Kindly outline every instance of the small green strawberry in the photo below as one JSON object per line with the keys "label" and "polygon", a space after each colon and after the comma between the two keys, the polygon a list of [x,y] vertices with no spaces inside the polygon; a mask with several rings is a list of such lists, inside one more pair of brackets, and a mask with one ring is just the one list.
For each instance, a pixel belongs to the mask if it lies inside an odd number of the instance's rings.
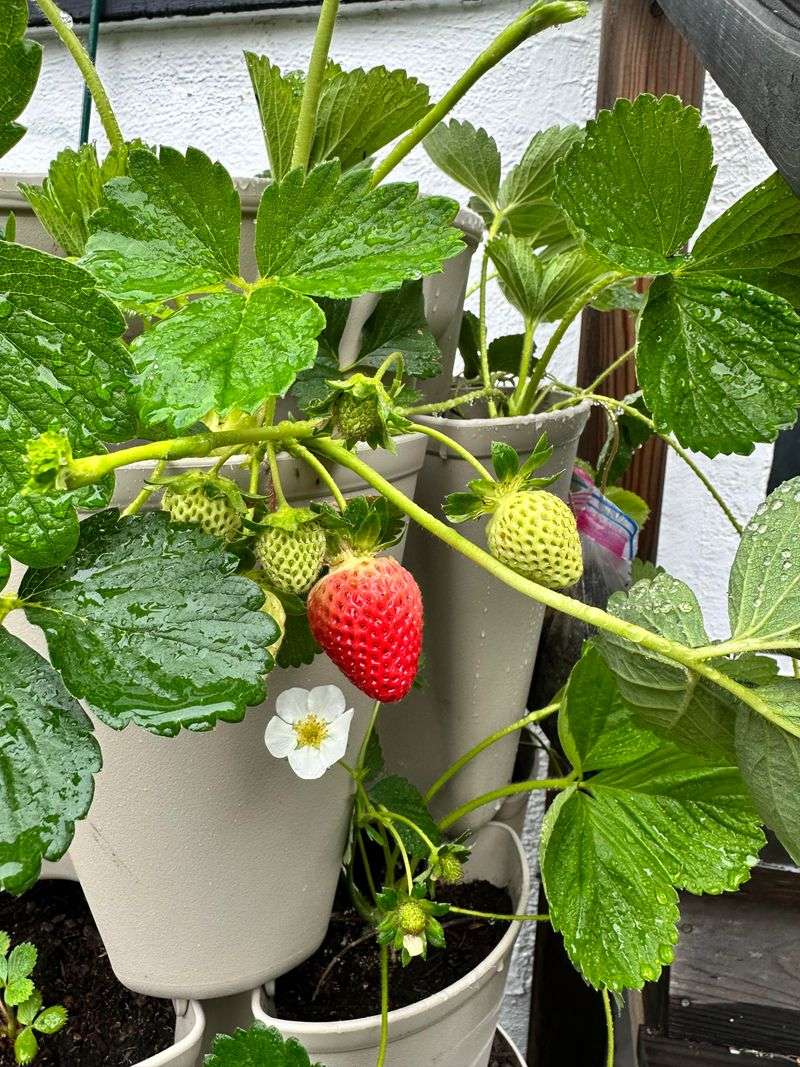
{"label": "small green strawberry", "polygon": [[270,589],[264,572],[259,570],[243,571],[244,576],[255,582],[261,589],[265,598],[261,610],[275,621],[280,631],[279,637],[267,648],[271,655],[276,658],[283,641],[286,630],[287,613],[279,597]]}
{"label": "small green strawberry", "polygon": [[238,488],[228,479],[201,472],[193,472],[168,481],[162,501],[161,508],[169,513],[172,521],[198,525],[205,532],[226,541],[233,541],[240,532],[245,508]]}
{"label": "small green strawberry", "polygon": [[264,520],[255,547],[256,555],[269,583],[282,592],[298,595],[306,592],[317,578],[324,564],[327,543],[325,533],[313,513],[304,509],[293,508],[287,505],[270,515]]}
{"label": "small green strawberry", "polygon": [[573,585],[583,574],[583,564],[581,544],[574,516],[569,506],[554,495],[544,491],[524,490],[511,493],[501,499],[487,527],[487,544],[493,556],[521,575],[549,588],[558,589]]}

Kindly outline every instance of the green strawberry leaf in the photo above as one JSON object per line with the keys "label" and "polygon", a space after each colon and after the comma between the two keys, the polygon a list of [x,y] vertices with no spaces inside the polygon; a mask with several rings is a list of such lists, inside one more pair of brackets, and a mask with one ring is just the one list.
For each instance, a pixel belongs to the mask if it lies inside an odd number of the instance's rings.
{"label": "green strawberry leaf", "polygon": [[23,977],[11,978],[10,975],[4,994],[4,999],[7,1006],[17,1006],[25,1002],[34,994],[35,990],[33,982],[28,977]]}
{"label": "green strawberry leaf", "polygon": [[128,153],[128,177],[115,178],[104,186],[105,204],[90,220],[91,233],[82,263],[97,279],[99,286],[121,303],[134,307],[210,290],[222,291],[227,280],[239,276],[240,200],[232,179],[225,169],[198,150],[190,147],[184,155],[170,147],[162,147],[158,156],[138,146]]}
{"label": "green strawberry leaf", "polygon": [[[738,711],[735,732],[737,758],[743,776],[760,816],[768,827],[773,830],[794,861],[800,864],[800,797],[796,786],[800,772],[800,740],[743,705]],[[787,720],[794,719],[796,724],[800,724],[800,685],[795,679],[783,678],[759,691],[775,707],[779,708]]]}
{"label": "green strawberry leaf", "polygon": [[[67,430],[76,456],[102,451],[102,441],[121,441],[134,435],[135,421],[130,409],[132,367],[121,339],[125,321],[112,303],[94,290],[91,276],[74,264],[23,246],[0,243],[0,486],[0,541],[14,558],[31,566],[45,566],[66,558],[77,543],[78,524],[73,495],[26,495],[23,490],[29,479],[24,443],[55,426]],[[103,502],[94,498],[91,507]]]}
{"label": "green strawberry leaf", "polygon": [[31,942],[23,942],[13,948],[8,958],[8,982],[29,977],[32,973],[36,966],[38,955],[36,947]]}
{"label": "green strawberry leaf", "polygon": [[677,889],[714,894],[737,889],[748,877],[765,839],[738,771],[665,744],[625,766],[602,770],[586,782],[561,794],[546,816],[541,845],[541,868],[554,928],[563,934],[569,957],[592,986],[620,992],[656,979],[662,967],[673,961],[679,915]]}
{"label": "green strawberry leaf", "polygon": [[62,150],[50,165],[48,173],[40,186],[20,183],[19,188],[31,205],[39,220],[56,243],[70,256],[82,256],[89,237],[89,220],[92,214],[106,203],[102,188],[106,181],[126,174],[128,148],[112,150],[101,165],[98,159],[96,145],[84,144],[76,151],[69,148]]}
{"label": "green strawberry leaf", "polygon": [[358,364],[378,367],[392,353],[398,351],[402,353],[405,372],[409,377],[428,378],[438,375],[442,368],[441,352],[427,324],[422,284],[421,280],[407,282],[397,291],[383,294],[364,327]]}
{"label": "green strawberry leaf", "polygon": [[285,668],[291,667],[298,668],[312,663],[317,655],[321,653],[322,649],[313,636],[311,632],[306,612],[298,614],[287,611],[287,616],[283,639],[277,655],[277,662],[280,667]]}
{"label": "green strawberry leaf", "polygon": [[611,486],[606,489],[605,496],[610,501],[636,523],[640,529],[645,525],[651,513],[650,507],[646,501],[637,494],[618,486]]}
{"label": "green strawberry leaf", "polygon": [[[489,344],[487,353],[490,372],[509,375],[515,375],[519,372],[524,340],[524,334],[514,334],[512,335],[504,335],[493,339]],[[480,365],[478,360],[474,374],[465,376],[480,377]]]}
{"label": "green strawberry leaf", "polygon": [[711,139],[696,108],[684,106],[678,97],[641,95],[635,101],[619,100],[611,111],[603,111],[587,124],[585,137],[556,165],[555,199],[579,234],[600,253],[633,275],[669,274],[675,267],[675,258],[694,233],[706,207],[715,174]]}
{"label": "green strawberry leaf", "polygon": [[290,169],[304,86],[303,73],[295,71],[285,74],[266,57],[245,51],[245,59],[257,103],[272,176],[278,180],[283,179]]}
{"label": "green strawberry leaf", "polygon": [[7,960],[5,960],[11,946],[11,940],[9,934],[5,931],[0,931],[0,958],[3,958],[6,965],[6,971],[2,978],[4,983],[7,976]]}
{"label": "green strawberry leaf", "polygon": [[423,140],[423,146],[431,159],[437,167],[459,184],[479,196],[490,211],[496,205],[500,188],[501,168],[501,157],[495,140],[482,128],[477,128],[468,122],[453,120],[448,123],[441,123]]}
{"label": "green strawberry leaf", "polygon": [[6,585],[11,575],[11,560],[6,551],[0,546],[0,592]]}
{"label": "green strawberry leaf", "polygon": [[488,253],[499,275],[500,287],[507,300],[522,314],[526,321],[535,321],[539,318],[543,273],[543,266],[539,258],[530,248],[527,242],[515,237],[498,237],[490,241],[487,247]]}
{"label": "green strawberry leaf", "polygon": [[301,411],[306,412],[320,408],[334,396],[335,388],[329,382],[339,379],[341,374],[338,358],[326,345],[320,343],[316,360],[310,368],[299,373],[289,392],[296,400]]}
{"label": "green strawberry leaf", "polygon": [[[623,698],[635,711],[645,726],[689,750],[731,762],[733,755],[734,714],[738,706],[733,697],[683,666],[605,631],[596,636],[597,646],[615,677]],[[610,613],[690,648],[709,645],[699,605],[693,593],[685,584],[663,573],[653,578],[639,581],[626,593],[615,593],[607,603]]]}
{"label": "green strawberry leaf", "polygon": [[742,282],[773,293],[785,299],[794,307],[800,306],[800,200],[782,176],[776,172],[745,195],[706,229],[696,241],[687,270],[699,270]]}
{"label": "green strawberry leaf", "polygon": [[17,1064],[24,1066],[31,1063],[36,1057],[38,1053],[38,1043],[34,1032],[30,1028],[21,1030],[14,1041],[14,1053]]}
{"label": "green strawberry leaf", "polygon": [[768,649],[781,648],[791,651],[794,643],[800,649],[800,559],[797,548],[797,532],[800,519],[800,477],[783,483],[761,504],[743,532],[730,575],[729,592],[729,615],[733,637],[737,639],[756,639]]}
{"label": "green strawberry leaf", "polygon": [[57,1005],[46,1008],[42,1011],[35,1020],[33,1024],[34,1029],[42,1033],[49,1034],[53,1034],[59,1032],[66,1024],[69,1015],[63,1006]]}
{"label": "green strawberry leaf", "polygon": [[320,1064],[311,1065],[308,1055],[299,1043],[294,1038],[284,1039],[276,1028],[266,1029],[260,1024],[255,1024],[247,1030],[238,1030],[232,1035],[220,1035],[214,1041],[211,1054],[205,1058],[205,1067],[324,1067]]}
{"label": "green strawberry leaf", "polygon": [[40,43],[23,38],[27,30],[29,13],[26,0],[7,0],[3,9],[3,24],[0,28],[0,127],[0,158],[24,136],[25,128],[15,122],[28,105],[37,83],[41,67],[42,49]]}
{"label": "green strawberry leaf", "polygon": [[786,301],[746,283],[696,271],[657,280],[650,289],[646,306],[640,321],[636,367],[645,399],[660,430],[672,431],[684,446],[713,457],[720,453],[751,454],[755,442],[772,442],[781,428],[794,423],[800,398],[800,318]]}
{"label": "green strawberry leaf", "polygon": [[86,699],[105,724],[120,730],[132,722],[160,735],[175,736],[182,727],[196,732],[212,728],[218,721],[238,722],[248,707],[264,701],[264,676],[273,666],[267,647],[275,637],[274,621],[261,611],[264,595],[256,584],[236,574],[239,559],[195,526],[172,525],[163,511],[121,520],[116,511],[106,511],[82,522],[79,547],[62,568],[26,573],[20,592],[29,620],[44,631],[52,661],[74,696]]}
{"label": "green strawberry leaf", "polygon": [[317,350],[317,337],[324,325],[324,314],[310,298],[277,285],[256,288],[248,295],[228,291],[193,301],[136,340],[131,353],[141,378],[141,418],[154,425],[167,421],[179,432],[190,428],[213,410],[223,417],[235,409],[253,413],[267,398],[284,395],[299,372],[313,365]]}
{"label": "green strawberry leaf", "polygon": [[[373,805],[385,807],[388,811],[397,813],[415,823],[436,846],[441,842],[442,837],[437,825],[430,813],[420,792],[412,783],[400,776],[392,775],[381,779],[369,787],[368,794]],[[411,828],[399,822],[395,827],[410,857],[419,860],[426,858],[429,853],[428,847],[419,835]]]}
{"label": "green strawberry leaf", "polygon": [[571,672],[563,697],[558,720],[559,737],[564,751],[573,766],[580,772],[592,771],[617,766],[634,761],[658,748],[661,743],[656,735],[638,724],[631,709],[622,698],[615,679],[596,647],[592,643],[585,645],[582,657]]}
{"label": "green strawberry leaf", "polygon": [[[616,432],[609,434],[600,452],[597,465],[598,470],[605,473],[606,481],[612,484],[620,481],[632,462],[636,451],[651,438],[652,432],[648,424],[623,411],[616,418]],[[646,416],[651,417],[640,391],[623,398],[626,405],[634,408]]]}
{"label": "green strawberry leaf", "polygon": [[459,232],[450,225],[458,209],[454,201],[438,197],[419,198],[415,184],[388,184],[370,190],[370,174],[357,170],[342,176],[338,162],[320,164],[306,175],[298,169],[266,188],[259,209],[256,228],[256,253],[262,276],[279,279],[282,285],[306,294],[335,297],[351,297],[370,291],[395,290],[403,281],[420,278],[441,270],[446,260],[461,252],[463,245]]}
{"label": "green strawberry leaf", "polygon": [[500,189],[498,205],[513,236],[527,238],[532,247],[537,248],[561,242],[571,236],[564,213],[553,201],[556,164],[572,146],[583,139],[584,132],[575,126],[549,128],[536,134],[528,146],[519,164],[511,170],[504,180]]}
{"label": "green strawberry leaf", "polygon": [[373,729],[370,735],[365,754],[363,764],[365,775],[364,779],[366,783],[374,782],[376,778],[384,772],[385,764],[382,748],[377,730]]}
{"label": "green strawberry leaf", "polygon": [[590,306],[596,310],[602,311],[623,310],[633,312],[638,314],[644,307],[646,300],[645,294],[639,291],[631,281],[624,281],[610,286],[592,299]]}
{"label": "green strawberry leaf", "polygon": [[35,989],[33,994],[22,1004],[17,1008],[17,1016],[18,1022],[24,1026],[31,1025],[42,1008],[42,995]]}

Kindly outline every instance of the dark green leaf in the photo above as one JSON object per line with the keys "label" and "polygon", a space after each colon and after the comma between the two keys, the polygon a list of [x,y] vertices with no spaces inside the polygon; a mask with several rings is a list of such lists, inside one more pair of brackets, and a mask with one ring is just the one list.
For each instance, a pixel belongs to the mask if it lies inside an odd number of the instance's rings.
{"label": "dark green leaf", "polygon": [[24,495],[22,491],[28,479],[25,443],[54,425],[67,431],[76,457],[102,451],[102,441],[121,441],[135,434],[135,421],[130,409],[132,366],[121,338],[125,321],[111,302],[95,291],[92,277],[74,264],[22,246],[0,243],[0,541],[14,558],[31,566],[44,566],[65,559],[77,543],[78,525],[74,504],[67,494],[48,496]]}
{"label": "dark green leaf", "polygon": [[[512,375],[517,374],[519,370],[524,340],[524,334],[515,334],[502,336],[492,340],[488,347],[488,359],[490,371],[494,373]],[[479,376],[479,368],[474,376]]]}
{"label": "dark green leaf", "polygon": [[684,106],[676,96],[654,97],[646,93],[633,101],[619,100],[611,111],[603,111],[587,125],[584,141],[574,146],[556,167],[555,198],[575,227],[594,248],[632,274],[642,275],[670,273],[676,256],[695,231],[703,215],[715,174],[711,139],[695,108]]}
{"label": "dark green leaf", "polygon": [[542,873],[554,927],[563,933],[568,954],[590,984],[616,991],[641,987],[645,980],[654,980],[673,957],[679,916],[676,888],[696,893],[719,893],[733,890],[746,880],[765,840],[738,771],[731,766],[717,766],[665,744],[634,762],[596,774],[579,789],[574,787],[560,796],[547,815],[542,840]]}
{"label": "dark green leaf", "polygon": [[55,860],[61,857],[71,842],[75,821],[86,816],[93,794],[93,775],[101,769],[100,750],[93,737],[91,723],[47,661],[4,629],[0,629],[0,658],[3,664],[0,704],[3,744],[4,787],[0,792],[0,889],[19,894],[38,880],[42,858]]}
{"label": "dark green leaf", "polygon": [[[622,696],[647,727],[690,750],[723,760],[732,760],[734,716],[738,705],[733,697],[681,665],[605,631],[596,637],[597,645],[615,676]],[[654,578],[640,581],[627,593],[617,593],[609,599],[608,609],[612,614],[690,648],[709,644],[697,599],[686,585],[663,573]]]}
{"label": "dark green leaf", "polygon": [[480,377],[481,370],[480,365],[480,323],[478,317],[471,311],[465,309],[462,320],[459,337],[459,351],[464,362],[464,377],[469,380]]}
{"label": "dark green leaf", "polygon": [[621,282],[610,286],[592,299],[591,307],[600,311],[623,310],[637,313],[641,311],[645,304],[646,300],[645,294],[639,291],[632,282]]}
{"label": "dark green leaf", "polygon": [[[745,706],[739,709],[736,724],[736,746],[737,758],[742,774],[761,817],[767,826],[774,831],[795,862],[800,864],[800,793],[797,786],[800,779],[800,740]],[[796,680],[787,678],[776,682],[760,691],[773,706],[779,706],[787,719],[794,718],[796,725],[800,725],[800,686]]]}
{"label": "dark green leaf", "polygon": [[272,175],[276,179],[281,180],[290,169],[305,79],[300,71],[284,74],[268,58],[245,51],[245,59],[257,102]]}
{"label": "dark green leaf", "polygon": [[741,282],[707,274],[694,273],[658,279],[649,290],[646,308],[640,321],[637,367],[643,394],[659,428],[673,432],[683,445],[712,457],[720,453],[751,454],[754,443],[774,440],[780,428],[794,423],[800,398],[800,318],[785,300]]}
{"label": "dark green leaf", "polygon": [[11,574],[11,562],[10,558],[4,549],[0,546],[0,592],[6,586]]}
{"label": "dark green leaf", "polygon": [[688,269],[695,269],[738,280],[779,295],[796,307],[800,306],[800,201],[782,176],[776,172],[740,199],[701,234],[692,251],[692,263]]}
{"label": "dark green leaf", "polygon": [[[368,792],[370,799],[374,805],[382,806],[414,822],[436,846],[442,841],[441,834],[426,805],[423,797],[417,788],[405,778],[394,775],[380,780],[369,788]],[[428,846],[413,829],[401,823],[396,823],[396,828],[410,856],[415,859],[425,859],[429,852]]]}
{"label": "dark green leaf", "polygon": [[51,164],[47,175],[40,186],[20,183],[19,188],[28,200],[40,221],[53,239],[69,256],[82,256],[89,237],[89,217],[104,204],[103,187],[106,181],[126,174],[128,148],[111,151],[102,164],[98,160],[96,144],[84,144],[78,151],[68,148],[62,150]]}
{"label": "dark green leaf", "polygon": [[[606,483],[613,484],[619,481],[628,469],[637,450],[651,438],[653,432],[645,422],[625,412],[621,412],[616,417],[616,434],[610,434],[605,442],[598,458],[598,470],[605,472]],[[637,393],[625,397],[624,401],[628,406],[633,407],[649,418],[650,414],[641,394]]]}
{"label": "dark green leaf", "polygon": [[301,614],[287,613],[284,635],[277,657],[277,664],[283,668],[291,667],[298,668],[312,663],[314,659],[322,650],[312,635],[305,611]]}
{"label": "dark green leaf", "polygon": [[232,179],[223,166],[192,147],[184,155],[172,148],[162,147],[158,157],[144,148],[134,148],[128,153],[128,177],[115,178],[104,186],[106,204],[90,220],[91,235],[82,263],[94,274],[102,288],[119,301],[134,306],[162,301],[212,288],[221,289],[227,279],[239,276],[240,200]]}
{"label": "dark green leaf", "polygon": [[24,136],[25,128],[15,122],[27,106],[36,86],[41,66],[42,48],[38,42],[24,39],[28,23],[29,12],[26,0],[5,0],[0,28],[0,158]]}
{"label": "dark green leaf", "polygon": [[422,285],[421,281],[406,282],[399,290],[382,295],[374,311],[364,326],[359,363],[377,367],[392,353],[398,351],[402,353],[405,372],[409,377],[430,378],[440,373],[442,364],[440,351],[427,323]]}
{"label": "dark green leaf", "polygon": [[324,326],[324,314],[310,298],[277,285],[254,289],[249,295],[231,292],[216,294],[188,303],[186,307],[140,337],[133,347],[133,357],[141,379],[141,416],[152,425],[167,421],[178,431],[186,430],[213,410],[223,417],[235,409],[253,413],[267,398],[285,394],[298,372],[313,365],[317,350],[317,336]]}
{"label": "dark green leaf", "polygon": [[339,380],[341,375],[338,359],[326,345],[320,344],[315,363],[308,369],[299,373],[290,391],[301,411],[306,412],[313,407],[325,404],[334,394],[336,388],[329,384],[331,380]]}
{"label": "dark green leaf", "polygon": [[441,123],[425,138],[423,145],[431,159],[441,170],[458,183],[479,196],[490,209],[496,203],[500,187],[501,167],[501,157],[495,141],[483,128],[477,128],[468,122],[453,120],[448,123]]}
{"label": "dark green leaf", "polygon": [[571,672],[559,713],[558,726],[561,743],[565,753],[574,767],[583,772],[618,766],[635,760],[659,747],[661,743],[655,734],[637,724],[630,708],[622,699],[614,677],[596,648],[590,643],[585,648],[581,659]]}
{"label": "dark green leaf", "polygon": [[284,1039],[276,1028],[266,1029],[258,1023],[246,1030],[238,1030],[232,1035],[223,1035],[216,1038],[210,1055],[205,1058],[205,1067],[324,1067],[320,1064],[311,1065],[307,1053],[295,1039]]}
{"label": "dark green leaf", "polygon": [[542,247],[568,238],[570,234],[564,214],[552,199],[555,177],[555,165],[585,134],[576,126],[550,128],[535,134],[518,165],[512,169],[502,183],[499,198],[499,206],[514,236],[528,238],[533,247]]}
{"label": "dark green leaf", "polygon": [[759,507],[743,533],[730,575],[729,596],[729,615],[733,637],[737,639],[756,639],[764,644],[764,648],[790,646],[793,641],[800,647],[800,557],[798,553],[798,530],[800,523],[800,477],[783,483]]}
{"label": "dark green leaf", "polygon": [[263,276],[279,278],[284,286],[313,295],[351,297],[370,291],[395,290],[403,281],[420,278],[441,270],[445,262],[464,248],[460,233],[450,225],[458,207],[453,201],[437,197],[419,198],[415,184],[388,184],[370,190],[370,174],[358,170],[342,176],[338,162],[319,164],[306,176],[298,169],[266,189],[259,208],[256,232],[256,253]]}
{"label": "dark green leaf", "polygon": [[542,262],[525,241],[514,237],[499,237],[490,241],[487,247],[488,253],[499,275],[501,289],[506,298],[523,316],[528,321],[536,321],[539,317],[543,276]]}
{"label": "dark green leaf", "polygon": [[370,735],[363,764],[364,771],[366,772],[365,781],[368,783],[373,781],[384,771],[384,757],[380,741],[377,730],[374,728]]}
{"label": "dark green leaf", "polygon": [[195,731],[211,729],[218,721],[240,722],[248,706],[258,704],[264,699],[264,676],[273,664],[266,647],[279,636],[275,622],[260,610],[264,595],[256,584],[236,574],[238,558],[198,527],[171,524],[163,511],[121,520],[115,511],[107,511],[82,522],[79,548],[62,568],[27,573],[20,589],[29,619],[44,630],[51,658],[73,695],[87,700],[106,724],[121,730],[131,721],[155,733],[173,736],[183,727]]}

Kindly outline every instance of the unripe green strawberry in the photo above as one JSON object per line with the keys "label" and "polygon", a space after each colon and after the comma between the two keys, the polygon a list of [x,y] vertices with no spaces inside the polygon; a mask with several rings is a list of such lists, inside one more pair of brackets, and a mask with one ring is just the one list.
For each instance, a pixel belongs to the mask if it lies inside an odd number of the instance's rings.
{"label": "unripe green strawberry", "polygon": [[234,541],[241,528],[241,514],[234,504],[228,485],[215,477],[199,474],[183,477],[165,490],[161,507],[170,514],[172,521],[196,524],[205,532],[226,541]]}
{"label": "unripe green strawberry", "polygon": [[280,631],[278,638],[267,649],[273,657],[277,656],[284,637],[286,625],[286,611],[281,601],[275,593],[265,585],[265,576],[263,572],[258,570],[244,571],[242,575],[255,582],[261,589],[265,598],[261,610],[266,614],[272,617],[278,626]]}
{"label": "unripe green strawberry", "polygon": [[349,443],[368,441],[373,434],[382,432],[383,426],[377,396],[357,397],[351,393],[344,393],[336,403],[336,425],[342,437]]}
{"label": "unripe green strawberry", "polygon": [[502,497],[487,527],[487,542],[493,556],[521,575],[549,588],[558,589],[573,585],[583,574],[582,550],[575,520],[570,508],[553,494],[543,491],[522,490]]}
{"label": "unripe green strawberry", "polygon": [[317,578],[323,566],[326,549],[326,539],[324,531],[315,523],[305,523],[292,530],[287,530],[277,527],[267,527],[260,535],[256,543],[256,554],[269,583],[281,591],[298,595],[307,591]]}

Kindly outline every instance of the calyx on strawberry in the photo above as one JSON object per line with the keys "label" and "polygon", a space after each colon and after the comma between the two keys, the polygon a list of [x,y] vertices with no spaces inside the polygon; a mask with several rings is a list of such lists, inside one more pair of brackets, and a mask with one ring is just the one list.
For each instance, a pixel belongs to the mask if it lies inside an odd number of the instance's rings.
{"label": "calyx on strawberry", "polygon": [[268,582],[279,591],[298,595],[307,591],[318,576],[324,564],[327,543],[325,533],[315,514],[311,510],[284,505],[274,512],[266,516],[258,526],[260,532],[255,545],[256,556],[264,571]]}
{"label": "calyx on strawberry", "polygon": [[574,584],[583,572],[582,550],[575,519],[568,505],[544,489],[560,476],[536,477],[534,473],[552,457],[552,450],[543,434],[528,460],[522,465],[516,450],[499,442],[492,443],[492,460],[497,480],[477,479],[469,482],[469,492],[452,494],[444,501],[444,510],[450,520],[457,523],[476,518],[483,514],[492,514],[487,528],[487,544],[492,555],[518,573],[549,588],[561,588]]}
{"label": "calyx on strawberry", "polygon": [[329,572],[313,586],[308,598],[308,618],[312,634],[330,658],[353,684],[373,699],[388,703],[402,700],[413,686],[422,652],[423,608],[420,590],[412,575],[392,557],[374,555],[402,537],[403,524],[398,512],[384,499],[356,498],[341,516],[325,505],[320,508],[329,536],[337,545],[334,563]]}
{"label": "calyx on strawberry", "polygon": [[398,371],[395,375],[391,388],[387,390],[382,381],[380,370],[374,377],[358,372],[345,379],[327,382],[333,391],[318,410],[330,413],[333,428],[344,440],[345,447],[352,449],[358,442],[364,442],[374,449],[382,448],[395,452],[392,433],[405,432],[412,427],[397,406],[398,400],[403,390],[402,372]]}
{"label": "calyx on strawberry", "polygon": [[246,509],[239,488],[230,480],[213,474],[196,471],[167,480],[161,507],[170,514],[172,521],[191,523],[199,526],[205,532],[227,541],[235,540],[240,531]]}

